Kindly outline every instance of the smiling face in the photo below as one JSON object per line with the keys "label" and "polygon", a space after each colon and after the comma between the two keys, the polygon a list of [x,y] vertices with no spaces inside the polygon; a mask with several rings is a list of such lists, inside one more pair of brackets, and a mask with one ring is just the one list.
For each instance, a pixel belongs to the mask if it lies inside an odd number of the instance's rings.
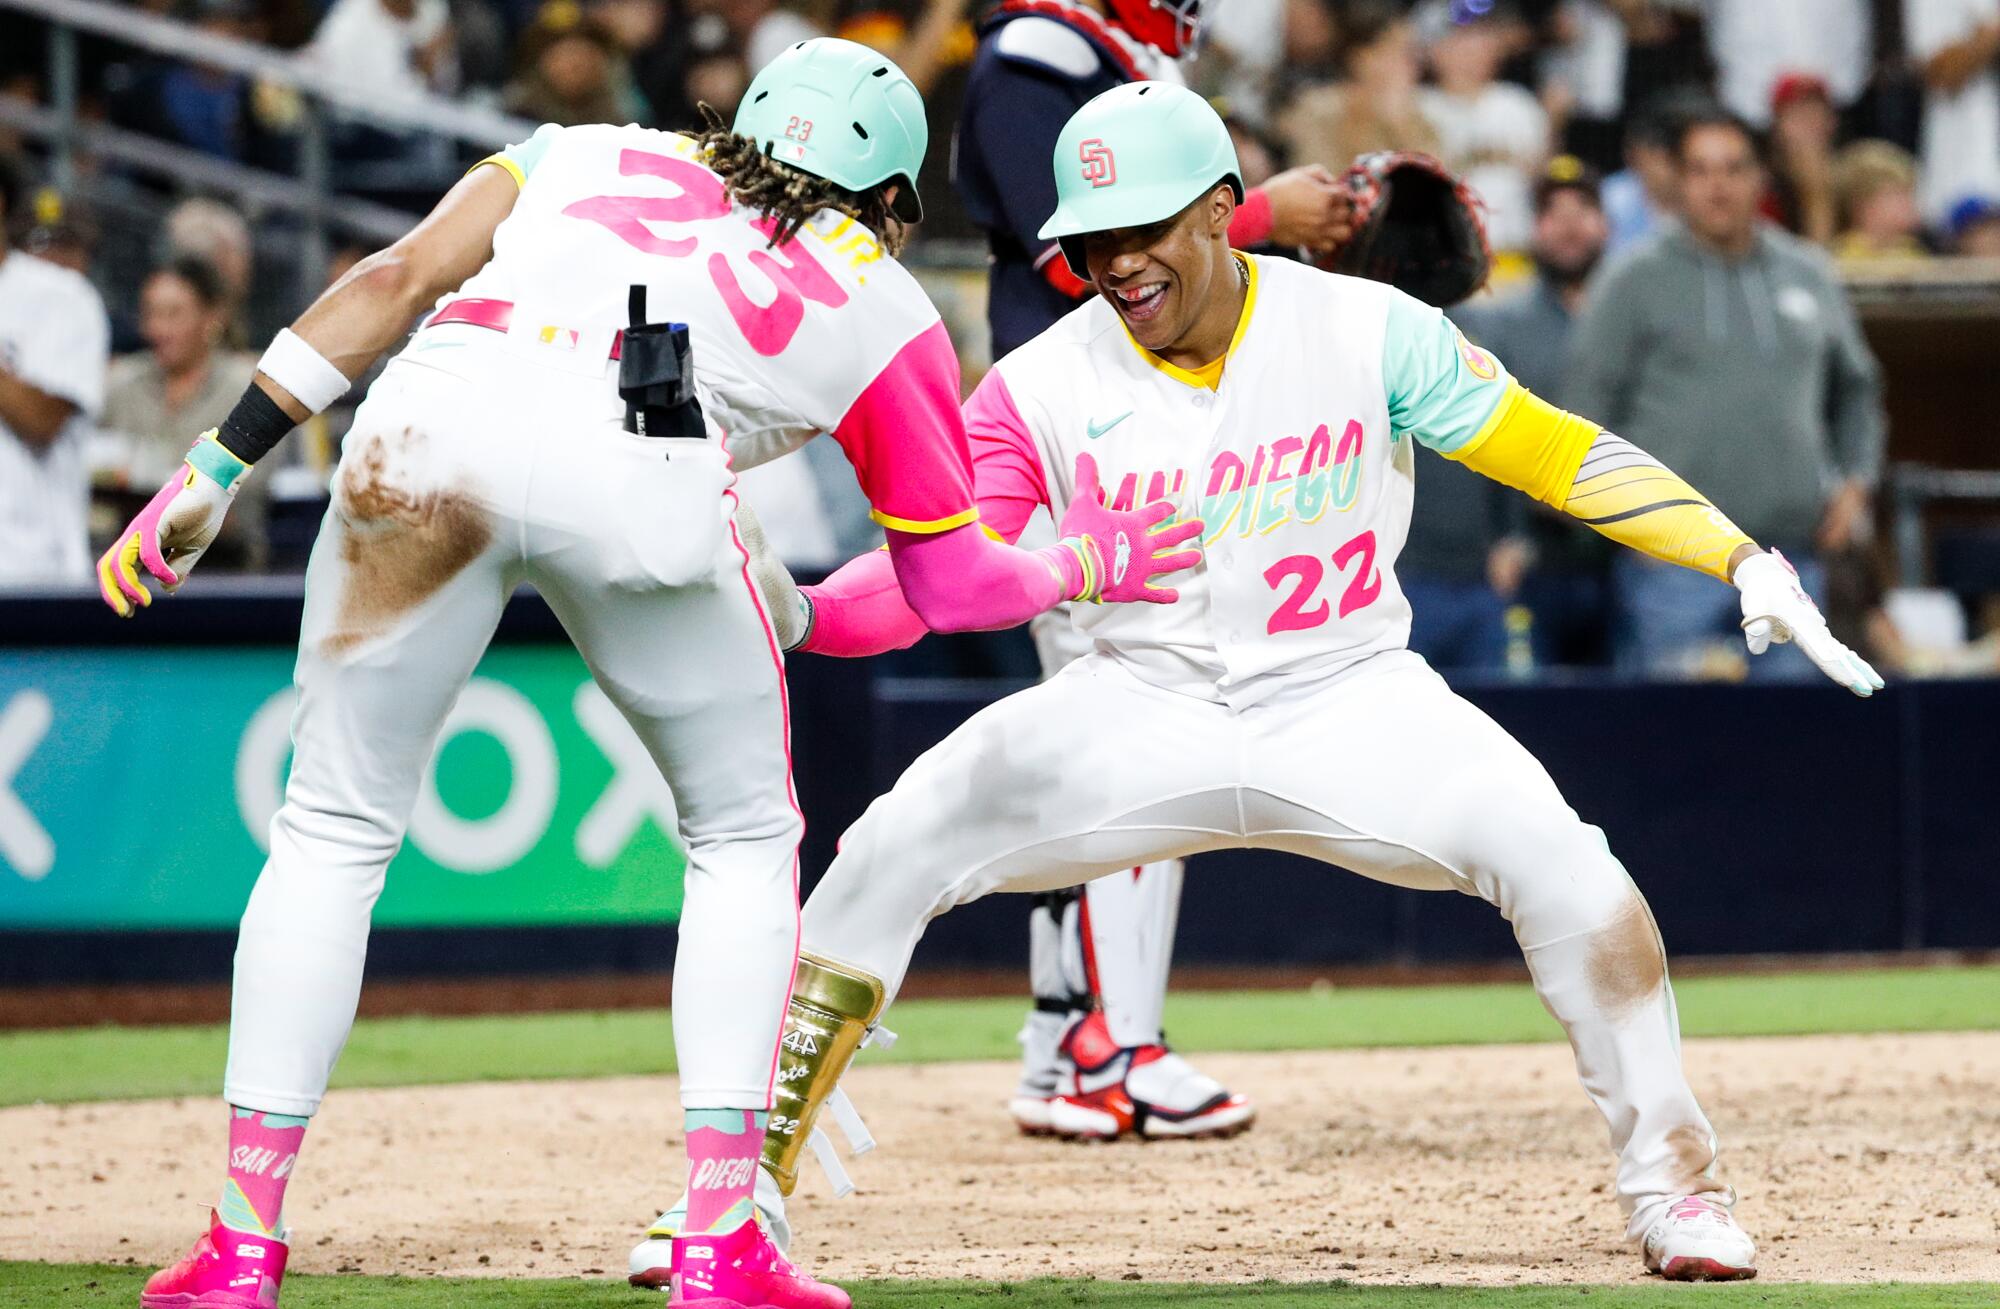
{"label": "smiling face", "polygon": [[1208,354],[1194,360],[1197,365],[1222,354],[1234,329],[1238,305],[1226,232],[1235,209],[1234,193],[1227,183],[1217,185],[1174,216],[1148,226],[1085,234],[1080,238],[1092,286],[1112,305],[1136,340],[1147,349],[1163,356],[1209,349],[1217,322],[1222,324],[1221,342]]}

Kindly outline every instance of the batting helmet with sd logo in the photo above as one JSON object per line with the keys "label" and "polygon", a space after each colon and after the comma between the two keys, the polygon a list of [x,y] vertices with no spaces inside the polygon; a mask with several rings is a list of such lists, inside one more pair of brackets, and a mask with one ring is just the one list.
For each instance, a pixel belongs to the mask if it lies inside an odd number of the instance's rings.
{"label": "batting helmet with sd logo", "polygon": [[1241,202],[1244,192],[1241,170],[1232,141],[1219,115],[1201,96],[1183,87],[1151,81],[1125,84],[1100,94],[1079,108],[1060,132],[1053,159],[1059,204],[1039,233],[1041,239],[1057,239],[1070,269],[1080,278],[1088,279],[1080,237],[1088,233],[1148,225],[1171,217],[1224,181]]}

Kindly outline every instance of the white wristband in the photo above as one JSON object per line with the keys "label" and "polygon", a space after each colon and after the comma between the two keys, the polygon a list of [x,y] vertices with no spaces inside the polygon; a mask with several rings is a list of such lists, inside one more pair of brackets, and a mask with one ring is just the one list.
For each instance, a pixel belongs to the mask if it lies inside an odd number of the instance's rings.
{"label": "white wristband", "polygon": [[315,415],[342,398],[350,388],[350,380],[305,341],[288,328],[280,331],[258,362],[258,370],[275,381]]}

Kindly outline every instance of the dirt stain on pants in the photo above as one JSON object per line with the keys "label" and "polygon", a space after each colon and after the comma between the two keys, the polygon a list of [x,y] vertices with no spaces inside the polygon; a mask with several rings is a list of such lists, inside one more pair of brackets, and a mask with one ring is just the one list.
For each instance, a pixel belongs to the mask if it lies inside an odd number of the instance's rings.
{"label": "dirt stain on pants", "polygon": [[344,528],[341,550],[346,572],[331,634],[322,641],[322,652],[331,657],[343,656],[390,631],[399,619],[429,598],[487,549],[493,539],[493,526],[469,486],[423,487],[414,472],[425,438],[406,427],[398,438],[370,435],[361,447],[344,458],[335,491],[335,508]]}
{"label": "dirt stain on pants", "polygon": [[1658,995],[1665,983],[1666,963],[1655,921],[1643,898],[1634,892],[1630,905],[1608,924],[1593,933],[1587,964],[1589,984],[1593,995],[1607,1016],[1615,1020],[1623,1018]]}

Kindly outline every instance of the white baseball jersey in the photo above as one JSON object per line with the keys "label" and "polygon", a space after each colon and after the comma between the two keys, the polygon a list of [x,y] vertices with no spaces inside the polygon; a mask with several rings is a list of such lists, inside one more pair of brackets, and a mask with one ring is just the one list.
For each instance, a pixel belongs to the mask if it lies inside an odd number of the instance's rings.
{"label": "white baseball jersey", "polygon": [[1240,257],[1249,282],[1244,313],[1216,387],[1138,347],[1112,308],[1098,296],[995,365],[967,406],[981,502],[1025,480],[1059,519],[1069,503],[1078,453],[1094,455],[1110,502],[1121,508],[1164,496],[1205,523],[1203,564],[1167,580],[1181,591],[1176,605],[1078,606],[1078,627],[1153,683],[1239,705],[1261,699],[1274,674],[1327,676],[1407,641],[1411,614],[1392,567],[1407,537],[1414,485],[1412,438],[1448,452],[1474,439],[1506,393],[1507,377],[1495,359],[1467,343],[1442,313],[1382,284],[1324,273],[1286,259]]}
{"label": "white baseball jersey", "polygon": [[[674,1024],[685,1107],[766,1109],[796,947],[798,813],[792,790],[782,652],[734,524],[729,461],[761,463],[827,430],[842,444],[879,519],[902,530],[946,530],[975,518],[954,356],[937,315],[913,279],[853,220],[825,211],[796,240],[774,249],[759,215],[734,205],[689,138],[631,127],[548,128],[491,160],[522,186],[485,267],[443,303],[473,301],[422,330],[372,387],[345,440],[331,508],[309,563],[286,802],[270,825],[270,858],[243,921],[226,1093],[233,1103],[276,1113],[313,1114],[352,1022],[373,905],[422,789],[447,714],[491,712],[493,687],[470,680],[511,592],[524,581],[538,588],[577,645],[601,690],[578,691],[576,716],[637,785],[648,758],[667,780],[686,858]],[[648,319],[688,323],[703,412],[726,442],[647,438],[627,431],[611,351],[633,284],[646,286]]]}
{"label": "white baseball jersey", "polygon": [[73,404],[78,411],[49,446],[32,448],[0,420],[0,586],[83,582],[91,576],[87,526],[88,490],[84,451],[85,433],[104,403],[110,329],[100,296],[85,278],[57,265],[14,250],[0,258],[0,367],[37,389]]}
{"label": "white baseball jersey", "polygon": [[936,310],[912,275],[884,252],[871,232],[847,215],[823,210],[794,242],[773,249],[770,221],[731,200],[690,136],[635,127],[546,125],[526,141],[484,161],[508,169],[522,186],[515,208],[495,232],[491,261],[440,305],[468,297],[513,303],[511,334],[574,354],[579,372],[599,374],[615,334],[629,324],[628,289],[646,285],[648,319],[688,323],[701,401],[710,424],[725,436],[734,467],[749,468],[795,449],[819,432],[831,433],[846,451],[880,522],[906,530],[944,530],[974,517],[960,452],[949,448],[958,381],[956,356]]}

